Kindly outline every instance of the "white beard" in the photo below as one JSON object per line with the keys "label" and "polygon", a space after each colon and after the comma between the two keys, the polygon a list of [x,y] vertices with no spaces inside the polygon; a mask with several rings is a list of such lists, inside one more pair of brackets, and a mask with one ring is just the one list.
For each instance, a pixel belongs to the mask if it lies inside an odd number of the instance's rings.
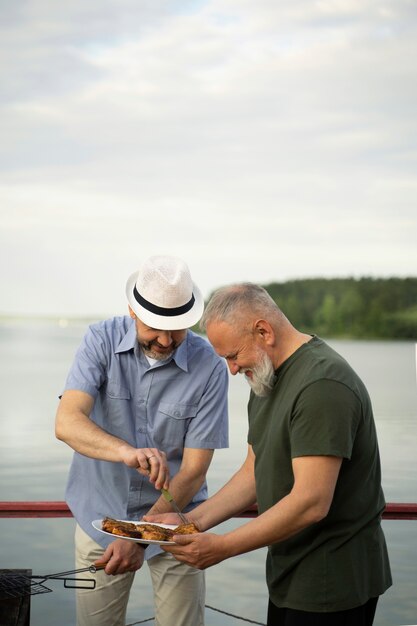
{"label": "white beard", "polygon": [[260,351],[261,356],[259,361],[254,367],[243,370],[240,372],[243,374],[250,369],[252,373],[252,378],[245,377],[255,395],[262,397],[270,394],[273,388],[276,378],[272,361],[265,352]]}

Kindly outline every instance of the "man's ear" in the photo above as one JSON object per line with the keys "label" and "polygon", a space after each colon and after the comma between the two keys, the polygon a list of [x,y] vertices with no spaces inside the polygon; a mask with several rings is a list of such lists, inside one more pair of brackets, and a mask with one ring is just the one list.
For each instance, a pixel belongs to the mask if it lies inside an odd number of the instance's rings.
{"label": "man's ear", "polygon": [[136,320],[136,315],[130,306],[129,304],[128,306],[129,314],[132,319]]}
{"label": "man's ear", "polygon": [[254,336],[267,345],[272,345],[275,340],[275,334],[273,329],[270,323],[263,319],[258,319],[254,324]]}

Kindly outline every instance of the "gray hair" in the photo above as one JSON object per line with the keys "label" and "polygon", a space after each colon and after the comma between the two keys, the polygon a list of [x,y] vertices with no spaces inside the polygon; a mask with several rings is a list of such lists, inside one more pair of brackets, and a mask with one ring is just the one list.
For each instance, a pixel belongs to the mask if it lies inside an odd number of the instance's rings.
{"label": "gray hair", "polygon": [[250,319],[255,315],[272,318],[275,321],[281,321],[283,315],[278,306],[265,289],[253,283],[241,283],[224,287],[219,289],[213,294],[206,307],[203,315],[200,321],[200,329],[205,332],[208,324],[214,321],[222,321],[231,324],[235,324],[243,321],[245,325],[250,325]]}

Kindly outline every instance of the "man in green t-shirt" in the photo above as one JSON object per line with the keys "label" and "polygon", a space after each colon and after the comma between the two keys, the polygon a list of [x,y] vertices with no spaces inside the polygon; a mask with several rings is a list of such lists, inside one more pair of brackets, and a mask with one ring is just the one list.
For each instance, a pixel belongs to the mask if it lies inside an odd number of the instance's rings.
{"label": "man in green t-shirt", "polygon": [[263,288],[248,283],[224,288],[216,292],[207,307],[201,324],[216,352],[227,360],[231,374],[241,373],[245,375],[252,389],[248,407],[249,418],[248,453],[244,464],[220,491],[188,515],[201,530],[207,530],[257,502],[260,511],[257,518],[224,535],[207,533],[175,538],[178,545],[165,548],[179,560],[203,569],[230,557],[268,545],[266,578],[269,591],[268,626],[372,626],[378,598],[392,583],[385,540],[381,525],[381,514],[385,505],[381,484],[381,473],[377,438],[370,400],[365,386],[346,361],[319,338],[305,334],[295,329]]}

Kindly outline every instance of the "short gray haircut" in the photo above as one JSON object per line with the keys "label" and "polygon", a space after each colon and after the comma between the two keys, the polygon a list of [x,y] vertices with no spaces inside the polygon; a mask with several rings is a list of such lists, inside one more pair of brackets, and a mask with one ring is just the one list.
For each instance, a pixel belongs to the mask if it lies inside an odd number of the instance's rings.
{"label": "short gray haircut", "polygon": [[264,318],[271,318],[278,321],[284,316],[275,302],[264,288],[258,285],[251,283],[241,283],[223,287],[214,292],[207,305],[200,321],[200,327],[203,332],[207,330],[207,325],[214,321],[222,321],[231,324],[244,321],[249,325],[254,314]]}

